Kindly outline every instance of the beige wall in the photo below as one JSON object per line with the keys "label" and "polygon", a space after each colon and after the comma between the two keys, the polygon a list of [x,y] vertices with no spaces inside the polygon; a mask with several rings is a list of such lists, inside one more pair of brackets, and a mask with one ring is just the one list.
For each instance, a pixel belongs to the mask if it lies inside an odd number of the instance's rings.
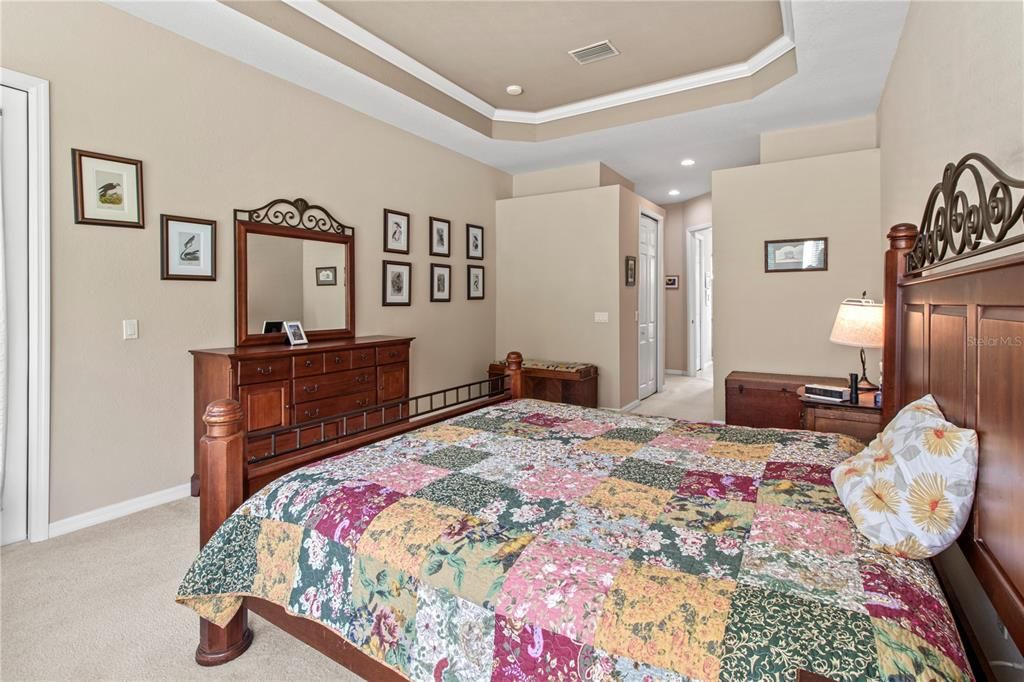
{"label": "beige wall", "polygon": [[[191,472],[192,369],[188,349],[230,345],[233,341],[233,208],[252,208],[276,197],[303,197],[329,208],[339,220],[356,226],[357,331],[361,334],[413,334],[412,391],[431,389],[479,377],[494,354],[494,200],[511,194],[510,176],[374,120],[101,4],[4,3],[0,58],[4,66],[50,80],[52,127],[52,366],[51,521],[185,483]],[[73,225],[69,158],[72,147],[138,158],[144,162],[146,230]],[[450,305],[428,303],[427,216],[444,216],[453,220],[454,290],[465,290],[464,222],[486,226],[488,299],[470,302],[458,295]],[[163,212],[218,220],[218,281],[214,283],[159,280],[159,214]],[[386,206],[412,213],[412,256],[414,284],[411,308],[381,308],[381,210]],[[140,319],[140,340],[121,341],[121,319]]]}
{"label": "beige wall", "polygon": [[688,372],[688,335],[689,325],[688,297],[690,274],[687,270],[687,230],[692,227],[712,224],[712,199],[710,193],[684,201],[666,206],[664,257],[665,275],[680,275],[680,288],[673,290],[665,289],[666,327],[666,369],[684,372]]}
{"label": "beige wall", "polygon": [[565,192],[574,190],[615,185],[621,185],[630,190],[634,189],[634,183],[599,161],[579,164],[526,173],[518,174],[513,177],[513,197],[521,197],[549,193]]}
{"label": "beige wall", "polygon": [[[840,301],[866,289],[870,298],[882,299],[882,263],[879,224],[879,150],[866,150],[713,172],[712,177],[715,240],[714,341],[716,418],[724,418],[724,379],[731,370],[742,370],[843,376],[860,368],[856,350],[830,343],[828,337]],[[802,237],[828,237],[829,259],[827,272],[764,273],[764,240]],[[868,372],[877,381],[879,351],[868,351]]]}
{"label": "beige wall", "polygon": [[767,163],[868,149],[877,148],[877,137],[876,116],[871,115],[827,124],[793,129],[763,132],[760,137],[760,163]]}
{"label": "beige wall", "polygon": [[[519,350],[527,357],[595,363],[599,370],[599,406],[620,407],[619,330],[619,186],[610,186],[500,200],[496,207],[497,309],[495,357],[503,357],[509,350]],[[608,323],[594,321],[594,312],[608,312]]]}
{"label": "beige wall", "polygon": [[[343,328],[347,323],[346,309],[347,301],[345,268],[347,247],[335,243],[315,240],[303,240],[301,286],[303,298],[302,303],[303,314],[301,320],[306,330]],[[336,267],[336,286],[319,286],[316,277],[316,269],[323,267]]]}

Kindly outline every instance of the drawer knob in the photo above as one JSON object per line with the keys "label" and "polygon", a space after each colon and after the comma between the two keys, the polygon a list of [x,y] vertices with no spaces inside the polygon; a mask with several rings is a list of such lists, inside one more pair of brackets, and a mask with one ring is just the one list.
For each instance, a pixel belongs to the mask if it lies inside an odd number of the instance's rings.
{"label": "drawer knob", "polygon": [[398,352],[393,350],[391,351],[390,351],[388,355],[390,358],[394,358],[398,356]]}
{"label": "drawer knob", "polygon": [[304,414],[306,417],[310,417],[310,418],[318,416],[320,411],[319,408],[317,408],[311,412],[309,409],[305,410]]}
{"label": "drawer knob", "polygon": [[359,383],[365,383],[369,380],[369,376],[365,374],[361,374],[356,378],[356,382]]}
{"label": "drawer knob", "polygon": [[357,399],[356,401],[356,405],[359,406],[364,406],[368,404],[369,403],[368,399]]}
{"label": "drawer knob", "polygon": [[272,366],[265,367],[267,368],[259,367],[257,369],[257,374],[262,375],[268,375],[272,374],[273,368]]}
{"label": "drawer knob", "polygon": [[335,364],[340,364],[341,362],[341,357],[340,355],[336,355],[335,357],[334,355],[334,360]]}
{"label": "drawer knob", "polygon": [[303,387],[303,391],[307,393],[313,393],[317,392],[319,388],[319,384],[315,384],[311,386],[308,385]]}
{"label": "drawer knob", "polygon": [[313,362],[310,358],[304,361],[304,366],[308,368],[313,366]]}

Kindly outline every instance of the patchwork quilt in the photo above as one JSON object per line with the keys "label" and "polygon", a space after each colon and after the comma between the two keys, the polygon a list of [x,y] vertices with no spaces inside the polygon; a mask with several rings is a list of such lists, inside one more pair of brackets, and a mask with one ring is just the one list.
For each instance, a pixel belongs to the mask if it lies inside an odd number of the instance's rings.
{"label": "patchwork quilt", "polygon": [[180,585],[177,599],[214,623],[226,624],[248,594],[279,604],[295,615],[315,620],[411,680],[668,680],[794,680],[800,668],[838,680],[960,680],[972,678],[953,620],[929,564],[873,551],[856,531],[830,480],[830,469],[863,446],[846,436],[798,431],[754,429],[637,416],[522,399],[494,406],[301,468],[267,485],[227,520],[199,555]]}

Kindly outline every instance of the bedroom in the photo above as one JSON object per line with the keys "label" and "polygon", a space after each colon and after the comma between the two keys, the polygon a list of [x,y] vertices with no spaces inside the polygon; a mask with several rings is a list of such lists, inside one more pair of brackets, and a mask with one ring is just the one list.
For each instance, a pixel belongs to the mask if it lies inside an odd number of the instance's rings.
{"label": "bedroom", "polygon": [[[715,233],[714,418],[725,419],[725,379],[732,370],[841,377],[855,370],[878,382],[880,351],[869,349],[865,373],[854,349],[828,341],[840,302],[863,292],[884,300],[886,235],[896,223],[920,223],[929,192],[946,166],[972,152],[984,154],[1010,178],[1024,178],[1022,3],[752,3],[748,8],[768,26],[734,38],[783,46],[791,11],[793,44],[753,75],[545,122],[527,114],[681,75],[663,70],[671,50],[661,45],[645,66],[632,61],[642,29],[591,36],[570,28],[596,22],[604,32],[656,11],[706,24],[712,38],[738,22],[712,4],[606,5],[604,22],[576,15],[570,3],[410,6],[399,3],[2,3],[0,53],[5,85],[28,92],[28,113],[46,117],[49,136],[28,139],[49,170],[34,174],[35,222],[48,220],[48,308],[28,319],[37,341],[48,331],[48,376],[32,364],[27,442],[34,448],[25,468],[24,530],[31,541],[3,547],[2,676],[6,679],[151,678],[341,676],[348,672],[254,614],[249,621],[256,638],[245,656],[209,671],[195,666],[195,613],[172,602],[198,548],[199,501],[191,496],[198,452],[193,350],[235,347],[239,339],[236,213],[303,197],[355,233],[324,292],[348,295],[346,323],[358,337],[385,335],[384,356],[413,336],[405,359],[371,366],[406,368],[396,384],[405,397],[487,378],[489,364],[509,353],[597,366],[596,406],[640,412],[642,354],[652,381],[670,383],[689,368],[683,334],[686,276],[678,290],[661,288],[661,276],[684,275],[686,229],[712,222]],[[132,161],[112,168],[139,168],[137,229],[83,223],[76,214],[73,150]],[[653,266],[666,309],[651,311],[666,339],[643,351],[639,334],[639,286],[626,286],[625,257],[638,257],[641,212],[664,230],[662,267]],[[162,216],[202,220],[216,250],[208,281],[162,280]],[[829,271],[768,275],[762,266],[766,239],[829,237]],[[982,588],[969,575],[956,587],[988,661],[1020,663]],[[498,45],[552,44],[575,71],[544,74],[545,61],[484,54]],[[394,54],[384,58],[389,44],[432,66],[508,120],[494,120]],[[578,66],[564,52],[608,38],[621,55]],[[370,49],[338,34],[345,17],[382,37]],[[386,243],[384,211],[400,222],[407,213],[408,245]],[[737,58],[696,47],[679,69],[706,70],[695,58]],[[433,217],[449,223],[447,251],[428,239]],[[432,265],[447,266],[449,301],[433,289]],[[567,34],[564,39],[515,27],[552,26]],[[289,358],[303,354],[279,337],[272,344]],[[595,83],[587,69],[621,69]],[[433,44],[453,46],[454,61],[430,50]],[[996,664],[994,674],[1009,680],[1020,671]],[[387,276],[405,281],[387,301]],[[470,277],[482,277],[479,298],[470,297]],[[18,394],[9,394],[6,409],[19,410]],[[478,65],[458,50],[480,50]],[[530,66],[533,77],[507,75]],[[8,483],[17,466],[4,464]]]}

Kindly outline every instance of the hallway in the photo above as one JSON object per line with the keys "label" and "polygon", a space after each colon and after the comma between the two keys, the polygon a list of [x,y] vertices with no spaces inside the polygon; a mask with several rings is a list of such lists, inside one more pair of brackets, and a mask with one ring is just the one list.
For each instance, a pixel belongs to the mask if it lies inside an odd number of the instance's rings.
{"label": "hallway", "polygon": [[675,375],[666,376],[663,390],[643,400],[633,413],[642,415],[663,416],[694,421],[712,421],[714,408],[713,381],[712,376],[702,377],[691,377]]}

